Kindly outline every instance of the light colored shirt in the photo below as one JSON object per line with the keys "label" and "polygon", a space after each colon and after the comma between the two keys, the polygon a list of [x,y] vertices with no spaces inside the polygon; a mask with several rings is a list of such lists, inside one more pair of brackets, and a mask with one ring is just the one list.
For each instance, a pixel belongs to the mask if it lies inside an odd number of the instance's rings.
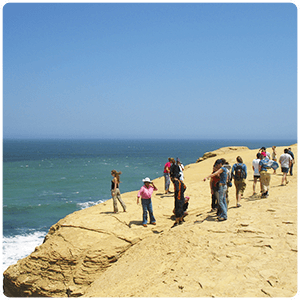
{"label": "light colored shirt", "polygon": [[148,189],[145,185],[143,186],[142,186],[138,193],[137,197],[141,197],[143,199],[150,199],[152,195],[153,191],[155,191],[158,189],[154,189],[154,187],[150,185],[149,184],[149,188]]}
{"label": "light colored shirt", "polygon": [[292,160],[292,158],[290,154],[286,153],[285,153],[281,155],[279,161],[282,167],[288,168],[290,167],[290,163]]}
{"label": "light colored shirt", "polygon": [[270,160],[266,157],[264,159],[260,160],[259,165],[261,168],[260,172],[261,171],[268,171],[268,164]]}
{"label": "light colored shirt", "polygon": [[260,175],[259,170],[259,165],[260,159],[254,159],[252,163],[254,170],[254,175],[256,176]]}

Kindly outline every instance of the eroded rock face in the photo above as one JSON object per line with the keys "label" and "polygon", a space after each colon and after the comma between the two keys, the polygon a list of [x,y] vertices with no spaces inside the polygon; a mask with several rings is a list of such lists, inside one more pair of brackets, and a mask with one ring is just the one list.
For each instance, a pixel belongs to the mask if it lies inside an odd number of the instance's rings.
{"label": "eroded rock face", "polygon": [[[110,218],[110,222],[105,222],[106,216],[99,216],[99,207],[93,207],[93,208],[77,212],[64,218],[51,228],[45,239],[43,244],[36,248],[32,254],[21,260],[16,264],[9,267],[4,273],[4,292],[6,296],[13,297],[74,297],[82,296],[87,287],[94,281],[95,277],[108,268],[121,257],[125,251],[140,240],[130,232],[129,227],[116,218]],[[99,219],[93,221],[95,215]],[[115,230],[116,226],[121,229]]]}
{"label": "eroded rock face", "polygon": [[237,155],[241,155],[249,171],[257,151],[236,151],[236,148],[248,150],[245,146],[217,149],[218,155],[199,164],[193,164],[185,167],[185,182],[190,200],[189,213],[182,225],[171,228],[174,221],[171,217],[174,206],[174,195],[164,195],[164,177],[154,180],[158,190],[152,198],[157,225],[142,226],[142,208],[136,204],[136,192],[121,194],[127,206],[127,213],[113,214],[112,200],[71,214],[52,226],[43,243],[29,256],[19,261],[4,272],[4,288],[6,296],[23,297],[183,297],[293,297],[297,292],[297,160],[294,170],[295,172],[287,186],[280,186],[282,177],[278,175],[272,176],[270,197],[264,201],[257,195],[253,195],[252,178],[249,174],[241,208],[235,208],[235,187],[229,188],[229,200],[228,221],[218,223],[215,212],[211,212],[211,197],[209,183],[201,180],[210,172],[215,159],[223,157],[231,164],[235,162]]}
{"label": "eroded rock face", "polygon": [[234,151],[249,150],[249,148],[244,146],[238,146],[236,147],[224,147],[217,150],[211,152],[207,152],[201,157],[197,159],[196,163],[203,161],[209,158],[215,157],[215,156],[227,153]]}

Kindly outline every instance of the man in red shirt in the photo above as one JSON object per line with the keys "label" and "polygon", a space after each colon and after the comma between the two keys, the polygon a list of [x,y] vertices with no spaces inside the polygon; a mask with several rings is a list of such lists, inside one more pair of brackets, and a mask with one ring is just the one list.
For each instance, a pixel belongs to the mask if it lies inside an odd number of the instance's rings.
{"label": "man in red shirt", "polygon": [[165,194],[171,193],[169,192],[170,180],[170,172],[171,162],[171,158],[168,158],[168,162],[165,164],[164,169],[165,186]]}

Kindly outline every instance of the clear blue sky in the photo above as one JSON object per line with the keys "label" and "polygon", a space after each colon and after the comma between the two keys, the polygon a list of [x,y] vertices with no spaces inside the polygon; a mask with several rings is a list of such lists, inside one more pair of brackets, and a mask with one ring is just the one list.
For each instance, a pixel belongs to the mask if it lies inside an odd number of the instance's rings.
{"label": "clear blue sky", "polygon": [[10,3],[3,6],[3,138],[195,138],[241,138],[246,139],[283,138],[297,138],[297,7],[293,4],[284,3],[280,4],[221,4],[203,3],[181,4],[177,3],[127,4],[118,3],[68,4],[24,4]]}

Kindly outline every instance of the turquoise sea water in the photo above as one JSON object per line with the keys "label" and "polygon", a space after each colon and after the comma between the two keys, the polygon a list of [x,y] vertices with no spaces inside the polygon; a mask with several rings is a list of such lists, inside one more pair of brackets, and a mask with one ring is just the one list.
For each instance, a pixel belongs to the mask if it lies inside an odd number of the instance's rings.
{"label": "turquoise sea water", "polygon": [[184,165],[193,163],[206,152],[227,146],[246,146],[252,149],[264,147],[290,145],[296,143],[296,140],[265,141],[237,140],[112,140],[3,140],[3,270],[21,258],[31,253],[37,245],[41,244],[50,227],[62,218],[73,212],[102,202],[110,198],[111,169],[122,171],[120,188],[122,193],[137,190],[141,187],[143,178],[148,177],[154,179],[163,175],[163,167],[169,157],[179,157]]}

